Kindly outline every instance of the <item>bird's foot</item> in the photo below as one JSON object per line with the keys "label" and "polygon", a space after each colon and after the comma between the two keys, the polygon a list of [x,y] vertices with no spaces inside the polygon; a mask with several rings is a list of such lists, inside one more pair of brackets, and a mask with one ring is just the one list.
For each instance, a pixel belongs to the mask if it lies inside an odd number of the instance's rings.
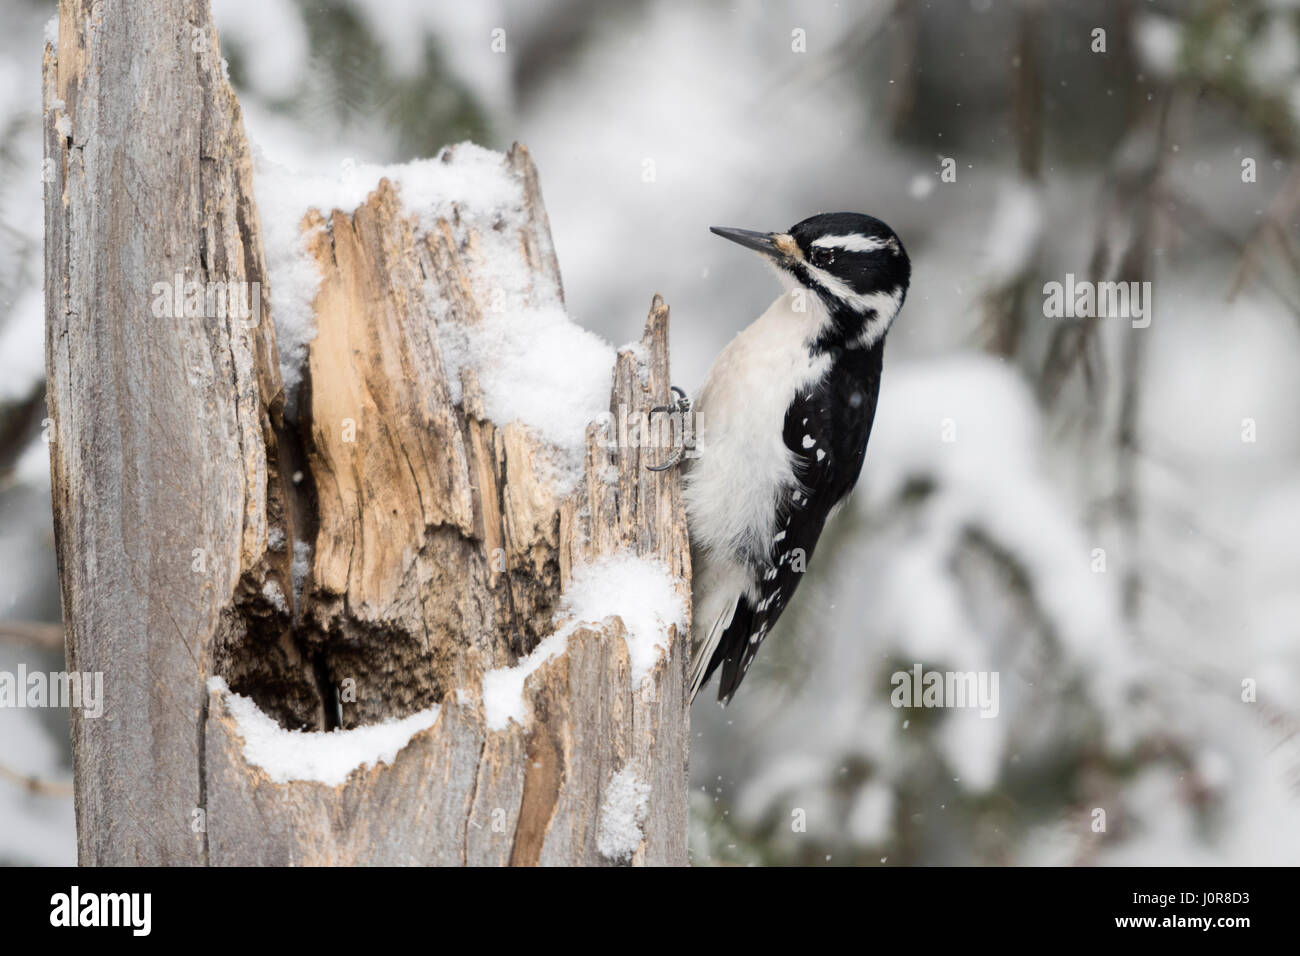
{"label": "bird's foot", "polygon": [[[679,416],[679,422],[685,423],[686,417],[692,409],[692,402],[684,390],[676,386],[671,386],[671,390],[677,397],[674,403],[656,406],[650,409],[647,417],[652,417],[657,413],[662,412]],[[678,440],[673,445],[668,461],[661,465],[645,465],[646,469],[655,472],[662,472],[670,469],[680,463],[683,454],[685,429],[684,425],[678,429]]]}

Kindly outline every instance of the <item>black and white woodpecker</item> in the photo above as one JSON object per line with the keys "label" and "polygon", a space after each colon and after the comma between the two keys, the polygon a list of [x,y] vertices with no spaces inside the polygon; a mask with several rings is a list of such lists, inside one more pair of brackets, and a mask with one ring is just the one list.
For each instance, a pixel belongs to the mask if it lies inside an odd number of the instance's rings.
{"label": "black and white woodpecker", "polygon": [[910,261],[898,237],[884,222],[860,213],[827,213],[806,219],[784,232],[766,233],[716,226],[712,232],[761,254],[776,272],[786,290],[758,319],[737,335],[718,356],[694,402],[697,456],[684,463],[685,494],[694,568],[691,699],[720,667],[719,702],[731,700],[762,642],[794,594],[831,511],[846,498],[859,477],[876,408],[885,337],[904,300],[910,279]]}

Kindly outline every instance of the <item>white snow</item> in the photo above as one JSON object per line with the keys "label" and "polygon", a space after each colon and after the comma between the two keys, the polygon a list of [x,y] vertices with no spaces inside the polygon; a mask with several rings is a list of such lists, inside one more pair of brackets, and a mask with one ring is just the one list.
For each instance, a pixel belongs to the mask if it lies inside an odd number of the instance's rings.
{"label": "white snow", "polygon": [[685,601],[675,587],[672,575],[665,563],[627,553],[620,553],[574,569],[573,576],[562,597],[557,619],[599,624],[611,617],[621,617],[624,627],[633,684],[638,684],[649,674],[665,653],[668,643],[667,630],[675,626],[680,635],[684,630],[686,618]]}
{"label": "white snow", "polygon": [[52,46],[54,54],[57,54],[58,50],[59,18],[57,12],[46,22],[44,29],[44,38],[46,43]]}
{"label": "white snow", "polygon": [[858,845],[881,845],[890,837],[895,802],[893,790],[883,782],[873,780],[863,785],[853,802],[847,818],[848,829]]}
{"label": "white snow", "polygon": [[567,639],[574,627],[567,627],[559,630],[546,638],[525,658],[515,666],[490,670],[484,676],[482,685],[485,720],[490,730],[504,730],[512,719],[522,726],[526,723],[527,713],[523,693],[525,680],[546,662],[563,653],[567,648]]}
{"label": "white snow", "polygon": [[985,267],[990,281],[995,285],[1012,281],[1025,269],[1039,244],[1043,221],[1042,204],[1038,189],[1028,182],[1020,180],[1007,180],[999,188],[988,237],[984,245]]}
{"label": "white snow", "polygon": [[1173,75],[1176,70],[1182,43],[1182,28],[1176,20],[1157,14],[1143,14],[1136,20],[1136,44],[1140,61],[1147,70],[1158,76],[1167,78]]}
{"label": "white snow", "polygon": [[936,176],[932,173],[918,173],[910,179],[908,186],[909,195],[914,199],[923,200],[929,197],[934,191],[936,187]]}
{"label": "white snow", "polygon": [[619,617],[623,623],[633,685],[639,685],[664,655],[668,644],[667,628],[675,626],[680,634],[685,630],[686,606],[682,597],[675,588],[672,575],[663,562],[622,552],[576,568],[555,615],[557,629],[516,666],[491,670],[483,678],[483,694],[486,721],[490,729],[503,730],[512,719],[523,725],[527,711],[523,696],[524,680],[550,659],[565,652],[568,635],[582,624],[600,625],[611,617]]}
{"label": "white snow", "polygon": [[296,390],[301,381],[307,346],[316,336],[313,305],[321,280],[319,268],[308,250],[311,235],[301,231],[302,218],[313,205],[328,215],[331,205],[321,205],[321,198],[312,188],[312,177],[302,176],[267,159],[260,149],[254,146],[255,189],[269,279],[271,308],[275,324],[281,372],[291,414],[296,408]]}
{"label": "white snow", "polygon": [[[959,670],[984,669],[983,640],[961,608],[947,559],[967,529],[981,529],[1032,573],[1029,585],[1056,625],[1064,653],[1099,688],[1122,686],[1130,676],[1118,608],[1104,578],[1090,571],[1091,544],[1074,520],[1070,497],[1052,480],[1039,456],[1042,427],[1032,394],[1016,374],[989,357],[957,354],[942,360],[898,367],[882,389],[881,408],[872,437],[873,453],[864,471],[865,494],[857,499],[863,507],[879,510],[896,498],[907,481],[927,475],[936,485],[934,507],[918,535],[934,546],[914,548],[893,565],[896,610],[911,623],[899,626],[907,652],[925,660],[947,655],[966,662]],[[956,442],[939,441],[941,423],[948,418],[956,425]],[[908,594],[928,594],[925,602],[905,602]],[[884,409],[909,409],[904,416]]]}
{"label": "white snow", "polygon": [[606,786],[598,818],[597,847],[602,856],[615,860],[625,860],[631,857],[643,839],[643,824],[646,818],[650,786],[639,779],[633,767],[629,765],[614,774]]}
{"label": "white snow", "polygon": [[466,367],[475,369],[489,419],[499,424],[515,421],[527,425],[537,437],[559,453],[553,459],[538,463],[552,467],[544,472],[562,495],[574,490],[584,470],[586,425],[608,412],[615,351],[607,342],[573,323],[559,305],[501,315],[490,314],[474,325],[444,322],[439,327],[445,368],[454,399],[460,401],[460,371]]}
{"label": "white snow", "polygon": [[272,579],[266,581],[262,590],[263,595],[271,604],[275,608],[283,613],[288,613],[289,608],[282,591],[276,582]]}
{"label": "white snow", "polygon": [[261,215],[282,373],[292,410],[308,347],[316,333],[312,306],[320,285],[320,273],[299,227],[308,209],[354,211],[385,177],[394,183],[421,231],[432,230],[439,219],[456,219],[479,234],[467,265],[485,311],[480,322],[459,322],[435,303],[444,363],[453,399],[460,402],[461,370],[472,367],[482,389],[486,414],[499,425],[517,421],[529,427],[550,453],[537,465],[563,495],[574,489],[582,474],[587,424],[607,412],[615,351],[605,340],[573,323],[553,291],[534,288],[534,278],[523,259],[512,227],[521,225],[525,212],[522,184],[507,168],[505,155],[463,142],[441,157],[385,166],[344,162],[336,175],[318,175],[288,169],[255,150],[256,193]]}
{"label": "white snow", "polygon": [[436,706],[402,719],[353,729],[328,732],[289,731],[281,727],[249,698],[231,692],[223,678],[213,676],[208,683],[209,690],[224,695],[227,708],[236,721],[238,732],[244,742],[243,754],[247,762],[264,770],[275,783],[307,781],[336,786],[344,783],[353,771],[364,767],[391,763],[417,733],[434,725],[440,709]]}

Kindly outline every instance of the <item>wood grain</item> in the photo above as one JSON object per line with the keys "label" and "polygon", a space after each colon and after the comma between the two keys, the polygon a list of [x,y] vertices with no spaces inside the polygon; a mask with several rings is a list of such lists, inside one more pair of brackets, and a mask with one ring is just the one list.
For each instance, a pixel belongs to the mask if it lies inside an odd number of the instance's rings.
{"label": "wood grain", "polygon": [[[584,481],[566,498],[544,476],[536,437],[522,424],[490,422],[473,372],[447,382],[439,323],[480,321],[488,293],[474,276],[480,237],[456,214],[424,231],[386,180],[355,211],[314,210],[303,223],[322,276],[298,417],[287,420],[247,143],[205,2],[62,0],[58,50],[45,53],[47,349],[55,522],[70,669],[105,673],[106,717],[73,719],[79,852],[83,864],[682,864],[686,863],[686,634],[671,633],[666,659],[634,687],[620,619],[583,626],[526,681],[527,724],[488,729],[480,689],[486,671],[516,664],[553,631],[555,610],[576,567],[621,552],[663,560],[689,608],[689,551],[677,475],[645,471],[644,449],[611,442],[607,426],[589,426]],[[288,729],[354,728],[438,706],[438,719],[386,764],[355,770],[342,785],[275,781],[249,761],[225,696],[207,685],[217,675]],[[639,347],[619,352],[612,380],[610,413],[635,420],[669,398],[666,306],[655,297]],[[527,200],[512,246],[529,270],[537,303],[563,298],[537,172],[521,145],[503,160]],[[259,282],[262,321],[250,328],[234,317],[154,315],[154,285],[179,275],[200,282]],[[602,802],[612,776],[629,765],[650,788],[641,844],[629,860],[606,860],[597,847]],[[306,581],[293,580],[295,541],[311,548]]]}

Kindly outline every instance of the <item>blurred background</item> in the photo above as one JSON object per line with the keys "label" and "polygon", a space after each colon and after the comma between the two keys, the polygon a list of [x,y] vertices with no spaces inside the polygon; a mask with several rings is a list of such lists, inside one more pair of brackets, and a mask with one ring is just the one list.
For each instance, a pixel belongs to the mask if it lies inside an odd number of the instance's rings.
{"label": "blurred background", "polygon": [[[692,714],[692,852],[696,864],[1300,864],[1300,66],[1298,0],[833,2],[427,2],[420,0],[212,0],[221,41],[259,159],[324,173],[353,161],[400,162],[467,138],[498,150],[522,140],[537,160],[573,319],[617,344],[637,338],[653,292],[671,304],[674,381],[694,392],[717,351],[779,293],[760,261],[707,233],[711,224],[778,230],[821,210],[867,211],[895,227],[914,261],[911,293],[890,337],[879,410],[859,490],[825,534],[807,579],[729,709],[701,697]],[[0,670],[63,667],[44,440],[40,68],[49,0],[0,0],[0,584]],[[75,862],[67,720],[59,711],[0,709],[0,864]],[[999,712],[892,707],[892,673],[922,668],[999,674]],[[1046,317],[1044,284],[1075,279],[1151,282],[1152,321]]]}

